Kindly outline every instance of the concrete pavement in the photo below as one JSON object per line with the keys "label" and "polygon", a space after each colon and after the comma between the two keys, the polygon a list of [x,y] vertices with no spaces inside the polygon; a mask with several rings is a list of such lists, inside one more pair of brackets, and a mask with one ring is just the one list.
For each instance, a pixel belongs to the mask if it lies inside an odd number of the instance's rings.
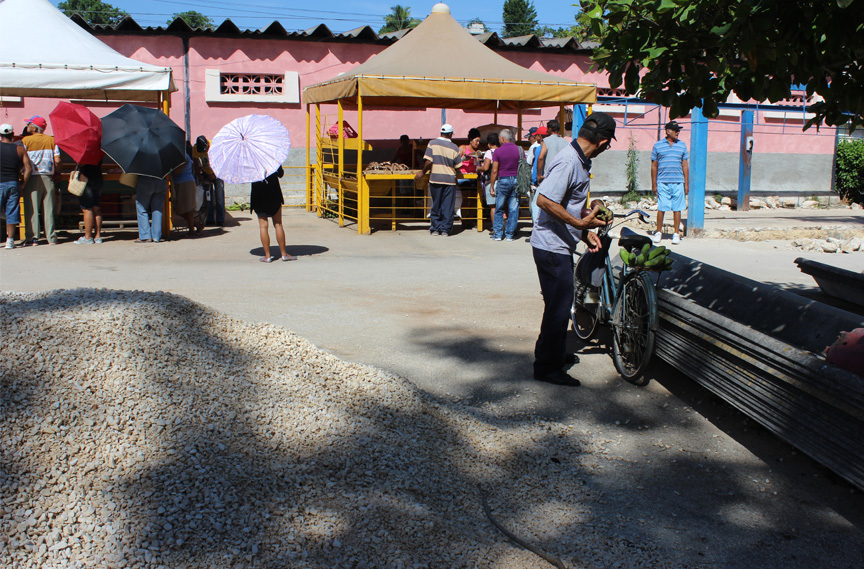
{"label": "concrete pavement", "polygon": [[[343,359],[372,365],[400,374],[433,395],[474,405],[483,417],[535,415],[568,424],[605,445],[606,452],[620,459],[620,467],[601,474],[612,490],[606,497],[616,506],[650,517],[657,512],[675,512],[681,516],[667,534],[669,547],[690,556],[703,542],[728,551],[740,546],[752,560],[740,567],[768,566],[780,554],[790,567],[812,567],[817,556],[851,567],[864,549],[849,550],[841,544],[864,543],[864,496],[720,402],[661,362],[649,367],[650,385],[640,389],[620,380],[603,345],[572,342],[582,361],[570,371],[584,383],[576,389],[537,383],[530,378],[532,353],[543,305],[529,246],[524,239],[509,243],[490,241],[488,234],[467,230],[450,237],[431,237],[422,225],[394,232],[381,230],[366,236],[293,208],[284,214],[290,252],[300,260],[262,264],[257,223],[248,212],[232,212],[235,223],[223,230],[207,229],[203,237],[156,244],[133,244],[134,232],[110,232],[104,245],[76,246],[69,240],[59,245],[0,251],[0,290],[31,291],[81,287],[167,291],[180,294],[238,318],[282,325]],[[802,291],[816,289],[815,283],[792,262],[803,253],[782,242],[745,243],[726,239],[685,239],[675,251],[762,282],[771,282]],[[850,228],[861,227],[860,216],[825,210],[787,223],[818,225],[828,218]],[[811,255],[818,260],[860,271],[864,266],[864,252],[842,255]],[[650,495],[638,491],[647,472],[656,472]],[[709,217],[707,224],[731,224],[730,219]],[[777,539],[781,530],[795,539]]]}

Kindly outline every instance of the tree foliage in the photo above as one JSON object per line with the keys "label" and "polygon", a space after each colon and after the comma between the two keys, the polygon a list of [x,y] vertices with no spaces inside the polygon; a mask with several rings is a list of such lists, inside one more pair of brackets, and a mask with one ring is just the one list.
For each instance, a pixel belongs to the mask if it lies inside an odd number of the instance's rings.
{"label": "tree foliage", "polygon": [[504,23],[504,27],[502,31],[504,37],[515,37],[533,34],[538,31],[538,26],[537,13],[532,0],[504,0],[502,19]]}
{"label": "tree foliage", "polygon": [[404,29],[413,28],[420,24],[421,20],[411,17],[410,12],[410,7],[406,7],[399,5],[391,7],[392,12],[384,17],[384,26],[378,32],[378,34],[398,31]]}
{"label": "tree foliage", "polygon": [[835,189],[842,198],[851,202],[856,202],[864,205],[864,139],[841,141],[837,147],[835,177]]}
{"label": "tree foliage", "polygon": [[601,44],[594,54],[594,61],[609,73],[611,87],[625,86],[628,93],[637,94],[668,107],[672,118],[683,116],[693,107],[701,106],[706,116],[717,116],[717,105],[734,92],[740,99],[776,102],[789,97],[792,85],[806,85],[808,96],[815,94],[825,99],[807,107],[815,116],[805,124],[805,129],[815,124],[839,125],[849,121],[854,125],[864,125],[864,66],[864,4],[861,0],[579,0],[597,33],[604,22],[608,24]]}
{"label": "tree foliage", "polygon": [[605,24],[601,21],[596,34],[592,26],[591,19],[585,12],[580,12],[573,17],[575,17],[575,24],[569,27],[563,27],[553,28],[548,26],[539,28],[537,34],[544,37],[552,37],[556,38],[569,37],[573,37],[582,43],[589,41],[596,42],[601,42],[605,29]]}
{"label": "tree foliage", "polygon": [[174,13],[170,19],[168,19],[166,23],[170,25],[175,19],[180,18],[184,20],[186,24],[193,28],[197,28],[210,29],[216,27],[214,21],[210,18],[199,12],[192,10],[182,12],[180,13]]}
{"label": "tree foliage", "polygon": [[100,0],[68,0],[58,4],[58,9],[62,10],[66,16],[71,16],[76,13],[83,17],[85,21],[92,25],[117,25],[128,13]]}

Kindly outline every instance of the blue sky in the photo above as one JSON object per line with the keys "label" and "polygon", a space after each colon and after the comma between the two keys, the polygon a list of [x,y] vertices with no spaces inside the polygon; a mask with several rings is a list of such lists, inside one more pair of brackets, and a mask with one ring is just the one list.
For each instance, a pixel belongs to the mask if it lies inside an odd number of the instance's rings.
{"label": "blue sky", "polygon": [[[320,3],[291,0],[245,0],[241,2],[228,0],[102,0],[129,13],[142,25],[156,26],[163,25],[173,13],[194,10],[209,16],[219,24],[228,17],[242,29],[259,29],[278,19],[287,30],[302,30],[324,22],[333,32],[343,32],[368,24],[376,31],[382,26],[384,16],[390,13],[392,6],[399,4],[411,8],[411,16],[422,19],[428,15],[436,1],[398,0],[327,0]],[[450,0],[449,4],[454,18],[463,23],[476,17],[484,21],[491,30],[500,32],[504,0],[484,0],[462,1]],[[573,22],[578,9],[572,5],[579,0],[534,0],[540,26],[560,27],[568,26]],[[64,0],[51,0],[55,6]]]}

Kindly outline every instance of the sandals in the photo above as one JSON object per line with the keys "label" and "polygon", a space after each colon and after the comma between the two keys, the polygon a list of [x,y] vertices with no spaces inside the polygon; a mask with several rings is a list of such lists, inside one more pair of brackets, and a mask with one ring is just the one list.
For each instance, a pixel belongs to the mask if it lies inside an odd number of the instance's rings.
{"label": "sandals", "polygon": [[152,242],[152,239],[139,239],[141,238],[134,240],[134,243],[148,243]]}
{"label": "sandals", "polygon": [[[259,262],[268,263],[272,262],[277,257],[266,256],[268,257],[263,257],[259,258]],[[298,259],[295,257],[290,255],[286,255],[281,257],[281,261],[295,261]]]}

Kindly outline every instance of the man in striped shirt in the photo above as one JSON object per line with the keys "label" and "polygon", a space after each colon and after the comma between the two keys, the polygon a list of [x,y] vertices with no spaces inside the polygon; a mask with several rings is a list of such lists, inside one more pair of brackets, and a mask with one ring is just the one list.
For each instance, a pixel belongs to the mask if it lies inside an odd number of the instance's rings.
{"label": "man in striped shirt", "polygon": [[462,163],[458,147],[452,142],[453,128],[449,123],[441,126],[441,136],[429,142],[424,156],[425,162],[423,168],[415,175],[415,179],[421,179],[426,173],[431,171],[429,182],[429,190],[432,198],[430,234],[434,236],[449,236],[452,230],[454,215],[454,208],[456,185],[456,170]]}

